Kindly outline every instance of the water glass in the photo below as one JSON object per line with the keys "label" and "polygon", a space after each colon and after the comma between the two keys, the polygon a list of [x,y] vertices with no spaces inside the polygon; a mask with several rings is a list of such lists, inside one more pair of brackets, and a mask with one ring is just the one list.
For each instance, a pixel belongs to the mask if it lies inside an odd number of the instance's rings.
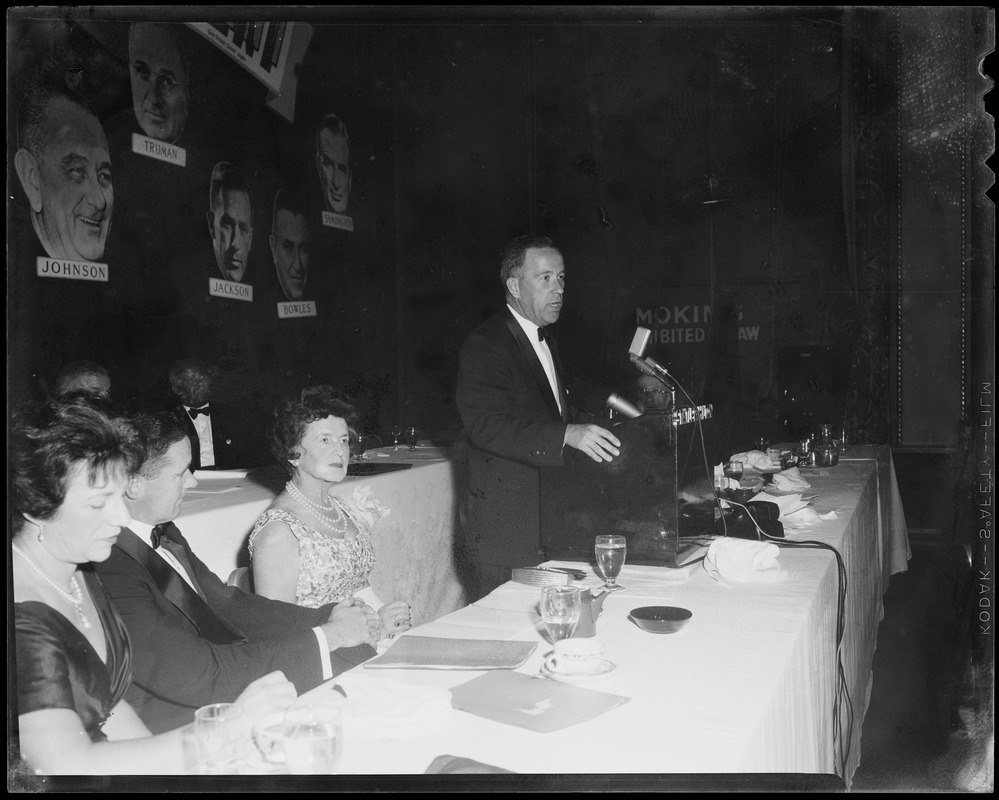
{"label": "water glass", "polygon": [[581,594],[578,587],[562,586],[547,586],[542,589],[540,609],[542,618],[549,636],[553,643],[571,637],[579,621],[581,609]]}
{"label": "water glass", "polygon": [[308,705],[293,708],[285,712],[283,746],[286,767],[290,774],[333,774],[337,767],[342,746],[342,713],[340,708],[332,705]]}
{"label": "water glass", "polygon": [[243,770],[245,753],[249,738],[244,728],[244,713],[241,707],[233,703],[217,703],[201,707],[195,712],[194,731],[196,760],[195,771],[200,774],[241,774]]}
{"label": "water glass", "polygon": [[625,537],[621,535],[597,535],[595,542],[595,556],[601,573],[604,577],[605,583],[604,589],[610,592],[620,590],[624,588],[615,582],[625,562],[627,549],[627,545]]}
{"label": "water glass", "polygon": [[418,429],[414,426],[407,426],[404,431],[405,439],[410,451],[414,451],[417,449],[418,437]]}

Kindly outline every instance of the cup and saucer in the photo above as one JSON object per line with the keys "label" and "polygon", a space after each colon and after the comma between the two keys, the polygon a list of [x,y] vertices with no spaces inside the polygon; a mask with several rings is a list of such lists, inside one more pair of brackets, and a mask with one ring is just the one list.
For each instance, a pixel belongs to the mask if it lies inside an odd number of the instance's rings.
{"label": "cup and saucer", "polygon": [[605,658],[603,644],[594,638],[577,638],[557,641],[553,652],[547,655],[541,667],[540,674],[545,677],[559,682],[571,684],[591,682],[605,678],[615,671],[616,665]]}

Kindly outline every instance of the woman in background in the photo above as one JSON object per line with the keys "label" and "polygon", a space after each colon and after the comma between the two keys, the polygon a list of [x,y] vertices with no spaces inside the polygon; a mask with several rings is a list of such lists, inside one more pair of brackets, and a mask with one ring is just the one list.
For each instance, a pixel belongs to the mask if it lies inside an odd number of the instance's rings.
{"label": "woman in background", "polygon": [[359,487],[346,497],[331,491],[347,474],[355,409],[330,386],[313,386],[280,403],[274,411],[274,423],[269,433],[273,455],[287,468],[291,476],[283,491],[255,523],[249,542],[255,592],[265,596],[310,607],[343,601],[356,595],[378,609],[383,639],[410,628],[410,607],[404,600],[381,605],[368,584],[375,559],[370,532],[376,518],[389,513],[378,501],[368,497],[368,487]]}
{"label": "woman in background", "polygon": [[[122,497],[129,480],[141,465],[146,453],[139,432],[104,399],[77,393],[29,409],[15,419],[12,432],[12,550],[14,610],[16,637],[18,719],[21,755],[34,771],[47,774],[173,774],[185,771],[180,730],[153,736],[123,697],[132,679],[130,644],[126,632],[91,563],[107,559],[121,527],[131,522]],[[289,706],[296,697],[294,686],[278,671],[251,683],[236,702],[244,707],[248,726],[263,715]]]}

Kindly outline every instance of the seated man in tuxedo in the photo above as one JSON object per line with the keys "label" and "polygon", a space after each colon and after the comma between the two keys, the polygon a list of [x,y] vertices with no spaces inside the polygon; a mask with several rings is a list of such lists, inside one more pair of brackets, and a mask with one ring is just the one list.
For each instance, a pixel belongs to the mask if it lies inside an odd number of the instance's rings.
{"label": "seated man in tuxedo", "polygon": [[263,422],[254,417],[243,404],[226,403],[215,397],[213,391],[216,379],[215,370],[200,358],[185,358],[174,362],[169,371],[170,386],[187,418],[187,429],[192,451],[192,469],[235,469],[257,467],[270,462],[263,431]]}
{"label": "seated man in tuxedo", "polygon": [[274,670],[282,670],[301,693],[373,656],[381,632],[377,613],[358,599],[312,609],[258,596],[227,585],[196,557],[172,520],[178,517],[186,491],[198,484],[189,468],[191,455],[185,420],[178,412],[138,413],[133,419],[147,438],[148,455],[141,472],[129,482],[125,502],[133,521],[117,536],[110,558],[95,567],[127,629],[132,645],[134,680],[125,696],[151,731],[156,734],[190,722],[197,707],[211,703],[233,701],[250,682]]}

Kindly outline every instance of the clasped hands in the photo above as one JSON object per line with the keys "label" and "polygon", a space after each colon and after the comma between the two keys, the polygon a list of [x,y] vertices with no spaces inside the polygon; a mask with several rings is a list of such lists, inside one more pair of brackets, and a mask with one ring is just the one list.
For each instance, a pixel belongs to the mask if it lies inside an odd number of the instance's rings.
{"label": "clasped hands", "polygon": [[411,628],[411,613],[409,605],[404,601],[395,601],[385,604],[377,611],[357,597],[340,602],[334,607],[326,624],[323,629],[331,648],[350,647],[362,644],[375,644],[384,638],[394,636]]}

